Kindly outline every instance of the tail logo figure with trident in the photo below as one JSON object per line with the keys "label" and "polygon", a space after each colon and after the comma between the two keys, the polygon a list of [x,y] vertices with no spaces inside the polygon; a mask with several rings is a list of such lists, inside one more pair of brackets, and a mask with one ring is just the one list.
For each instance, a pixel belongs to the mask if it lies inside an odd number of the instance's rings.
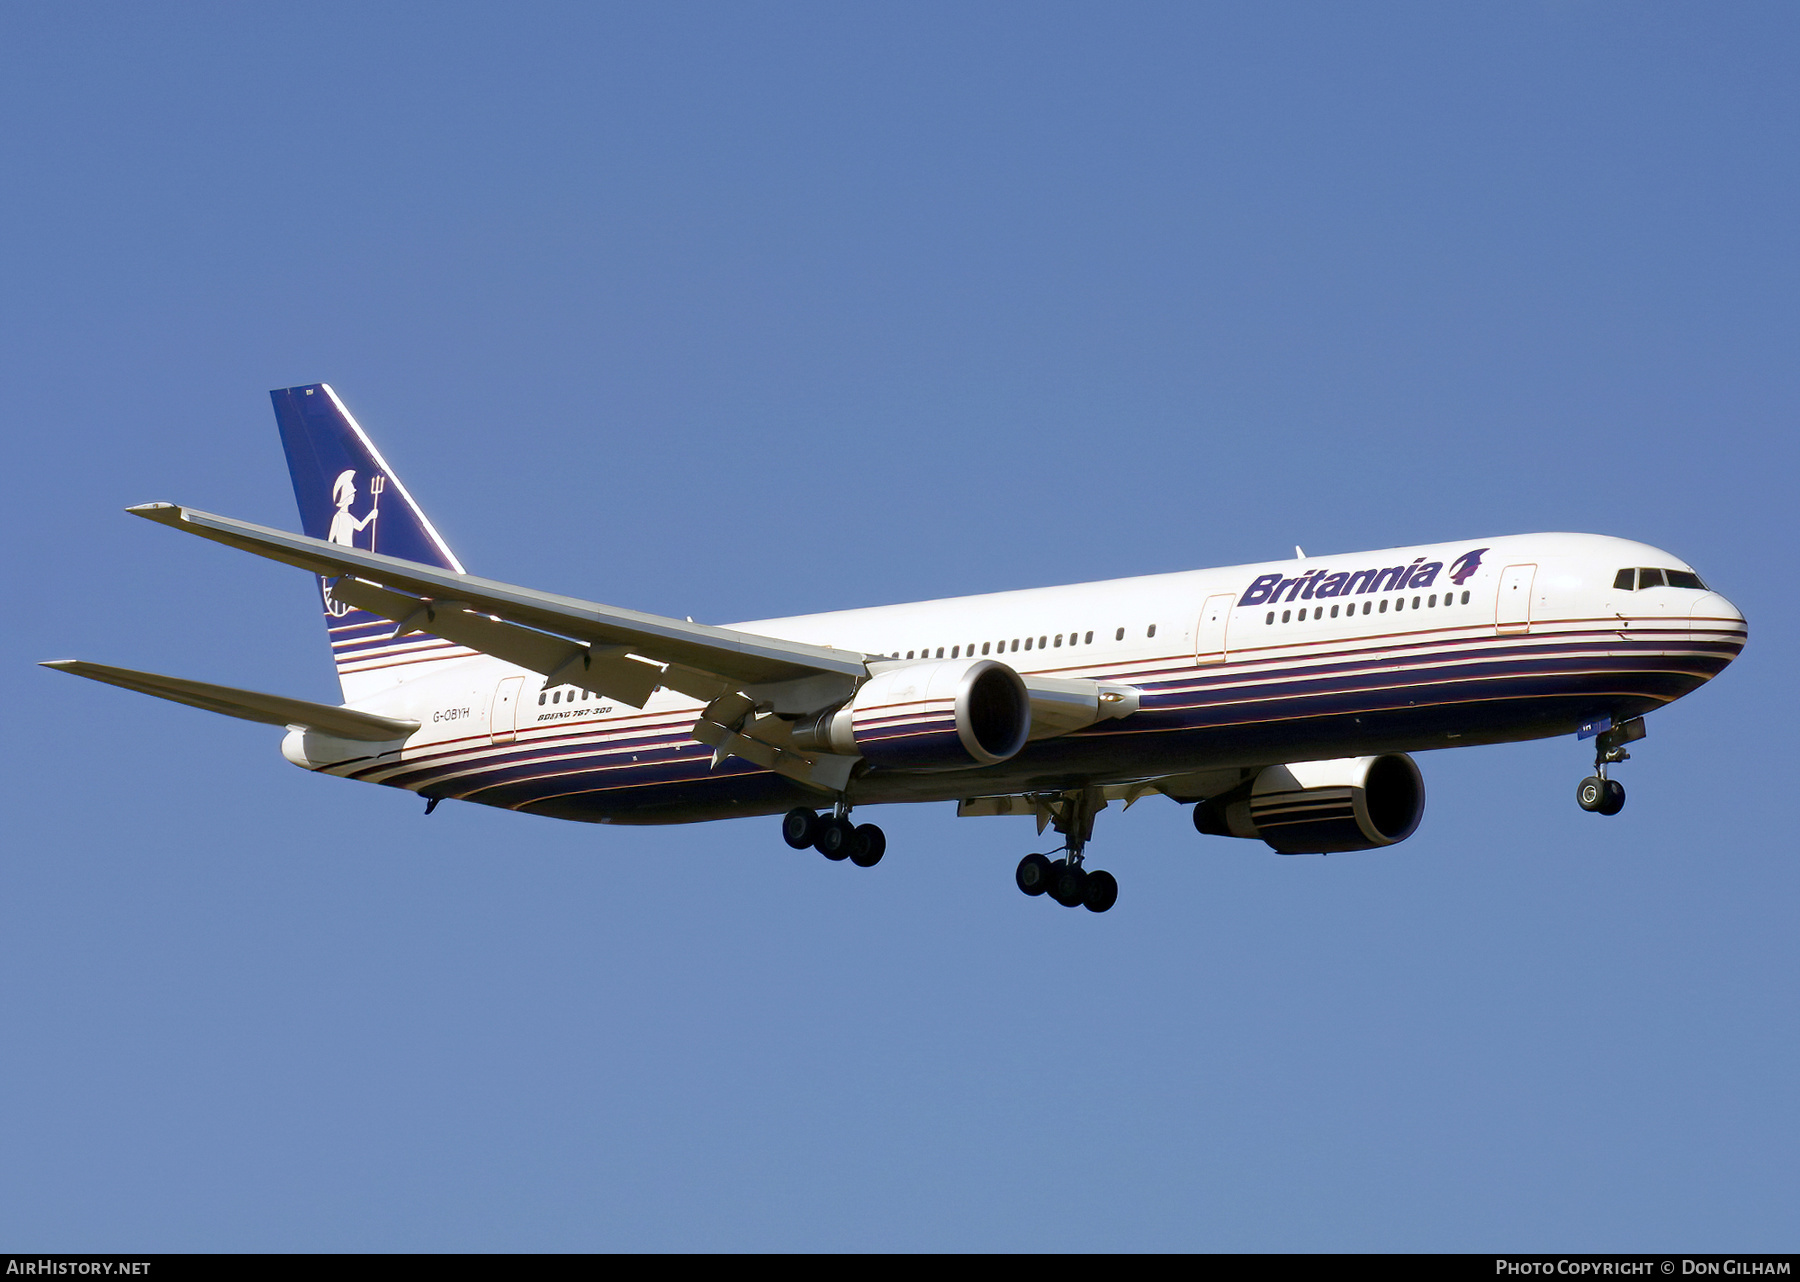
{"label": "tail logo figure with trident", "polygon": [[[376,551],[376,531],[374,527],[379,515],[379,498],[385,487],[385,476],[377,474],[370,481],[371,506],[367,514],[359,520],[351,515],[349,510],[357,495],[354,469],[345,469],[337,478],[333,487],[333,501],[336,508],[327,536],[328,542],[351,547],[356,545],[355,536],[365,528],[370,528],[369,551]],[[349,612],[350,607],[331,598],[327,590],[325,608],[335,617],[341,617]]]}

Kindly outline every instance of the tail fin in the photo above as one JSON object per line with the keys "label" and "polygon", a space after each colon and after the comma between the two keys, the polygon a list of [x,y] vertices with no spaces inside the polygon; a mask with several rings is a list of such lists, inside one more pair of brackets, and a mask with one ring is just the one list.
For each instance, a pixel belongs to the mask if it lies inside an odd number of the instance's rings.
{"label": "tail fin", "polygon": [[[271,394],[305,535],[462,573],[463,568],[404,486],[328,384],[273,390]],[[402,640],[392,639],[392,622],[331,600],[318,581],[332,649],[345,703],[353,703],[474,652],[428,634],[412,633]]]}

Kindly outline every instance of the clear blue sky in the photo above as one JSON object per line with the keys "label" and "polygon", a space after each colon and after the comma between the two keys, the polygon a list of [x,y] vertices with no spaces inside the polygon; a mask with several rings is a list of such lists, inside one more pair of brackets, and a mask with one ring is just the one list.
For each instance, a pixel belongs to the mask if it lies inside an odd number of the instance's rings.
{"label": "clear blue sky", "polygon": [[[0,875],[0,1246],[15,1249],[601,1248],[1780,1249],[1800,1238],[1794,573],[1800,11],[1786,4],[962,5],[9,6],[0,17],[4,366],[13,484]],[[1124,887],[1106,918],[1054,909],[1011,888],[1030,822],[886,810],[890,855],[870,873],[785,849],[772,819],[631,832],[541,820],[308,776],[280,760],[279,734],[38,670],[37,659],[82,657],[322,699],[335,690],[305,577],[123,516],[126,504],[164,499],[292,528],[296,522],[266,389],[321,379],[336,385],[474,571],[708,622],[1430,540],[1560,528],[1635,536],[1686,557],[1748,613],[1751,648],[1718,682],[1652,718],[1614,821],[1575,808],[1589,746],[1566,740],[1422,755],[1430,806],[1419,834],[1395,850],[1311,860],[1193,834],[1186,811],[1158,798],[1103,815],[1093,855]]]}

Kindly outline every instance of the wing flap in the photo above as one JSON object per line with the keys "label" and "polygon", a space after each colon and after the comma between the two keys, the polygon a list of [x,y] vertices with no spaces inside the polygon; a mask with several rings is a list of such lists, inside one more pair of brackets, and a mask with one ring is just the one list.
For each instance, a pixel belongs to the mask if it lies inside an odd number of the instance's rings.
{"label": "wing flap", "polygon": [[370,743],[403,739],[419,728],[419,722],[383,717],[346,708],[185,679],[76,660],[45,661],[42,666],[220,714],[267,724],[303,727],[341,738]]}
{"label": "wing flap", "polygon": [[542,675],[546,685],[570,684],[640,709],[663,680],[660,666],[616,652],[620,647],[598,648],[466,610],[464,602],[423,600],[354,579],[340,578],[332,589],[332,597],[353,607],[397,621],[396,639],[414,626],[428,627],[434,635]]}

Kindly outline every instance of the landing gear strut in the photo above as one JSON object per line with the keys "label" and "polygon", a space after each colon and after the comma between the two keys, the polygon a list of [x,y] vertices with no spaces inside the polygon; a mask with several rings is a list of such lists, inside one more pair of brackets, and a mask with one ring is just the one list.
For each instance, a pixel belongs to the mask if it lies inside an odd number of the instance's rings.
{"label": "landing gear strut", "polygon": [[805,808],[795,808],[783,816],[782,837],[790,847],[796,849],[815,848],[829,860],[838,861],[846,859],[861,867],[872,867],[881,860],[886,848],[885,833],[875,824],[854,825],[850,819],[848,805],[840,801],[833,814],[824,816]]}
{"label": "landing gear strut", "polygon": [[1096,813],[1107,804],[1098,787],[1068,791],[1046,802],[1050,825],[1066,838],[1059,857],[1053,860],[1046,854],[1028,854],[1016,869],[1015,880],[1021,892],[1034,897],[1046,894],[1064,907],[1084,906],[1096,914],[1109,910],[1118,898],[1118,883],[1110,872],[1085,869],[1083,862],[1085,846],[1091,838]]}
{"label": "landing gear strut", "polygon": [[1577,800],[1582,810],[1610,816],[1618,814],[1624,807],[1626,796],[1623,785],[1607,776],[1607,767],[1630,759],[1624,744],[1643,738],[1647,732],[1640,716],[1613,727],[1596,736],[1595,774],[1583,780],[1578,787]]}

